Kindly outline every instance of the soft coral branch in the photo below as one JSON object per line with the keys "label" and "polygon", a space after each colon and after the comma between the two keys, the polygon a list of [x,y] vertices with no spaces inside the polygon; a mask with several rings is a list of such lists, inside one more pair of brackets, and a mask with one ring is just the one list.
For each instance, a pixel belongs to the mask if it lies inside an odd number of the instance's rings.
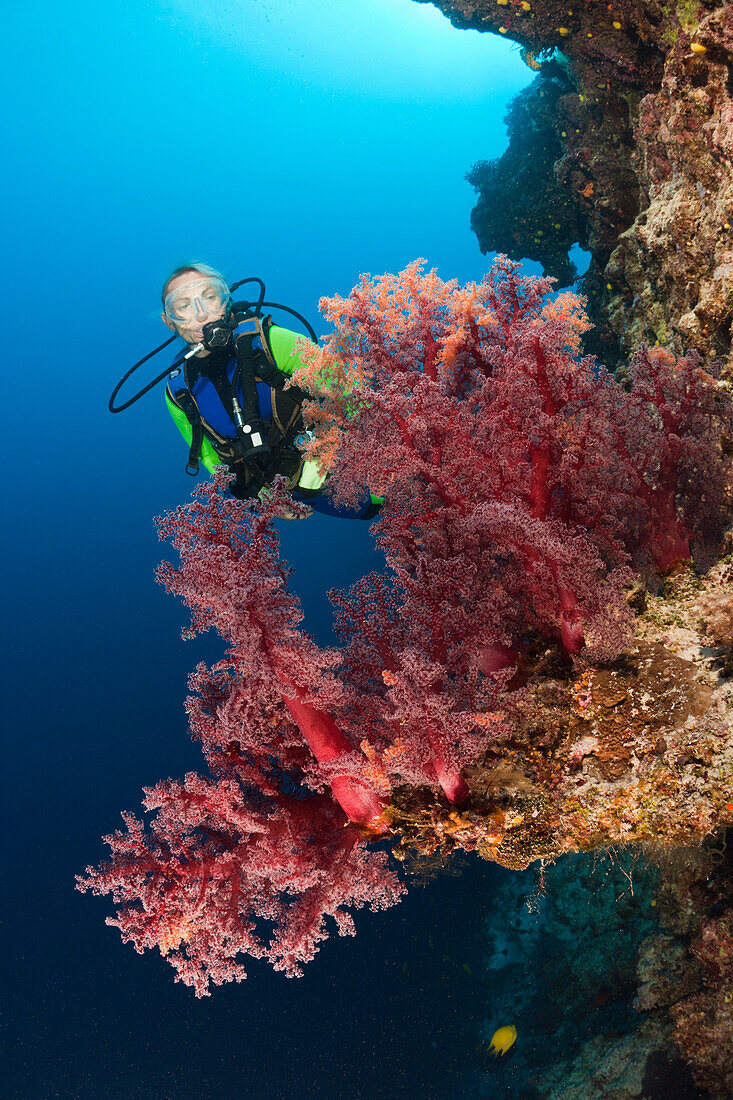
{"label": "soft coral branch", "polygon": [[[229,691],[236,696],[238,725],[236,736],[239,750],[262,757],[263,751],[280,754],[280,748],[261,736],[277,714],[284,725],[289,715],[317,761],[331,763],[356,751],[327,712],[343,692],[331,671],[340,658],[333,651],[321,650],[298,628],[303,615],[297,602],[286,586],[287,571],[278,558],[278,540],[271,521],[283,503],[284,484],[276,484],[267,502],[252,513],[243,503],[223,497],[224,478],[216,482],[204,483],[194,491],[193,501],[159,520],[160,537],[169,539],[181,555],[178,567],[165,563],[158,569],[159,580],[191,609],[192,625],[187,633],[215,628],[229,644],[227,656],[214,671],[214,675],[226,670],[233,676]],[[382,806],[376,794],[352,779],[332,774],[331,785],[335,796],[351,820],[374,829],[381,827]]]}
{"label": "soft coral branch", "polygon": [[209,779],[190,773],[183,782],[167,780],[146,791],[146,809],[155,813],[149,832],[132,814],[123,815],[126,829],[105,838],[112,851],[111,860],[79,877],[79,888],[98,894],[111,893],[118,908],[117,916],[108,920],[139,953],[156,946],[167,957],[180,980],[194,988],[198,996],[208,995],[210,985],[245,979],[247,971],[239,956],[266,960],[289,976],[300,975],[327,935],[325,917],[332,916],[341,935],[354,931],[348,909],[368,903],[374,910],[394,904],[404,890],[389,870],[383,853],[367,851],[355,830],[344,828],[343,816],[326,794],[297,801],[280,793],[266,799],[246,791],[234,778]]}

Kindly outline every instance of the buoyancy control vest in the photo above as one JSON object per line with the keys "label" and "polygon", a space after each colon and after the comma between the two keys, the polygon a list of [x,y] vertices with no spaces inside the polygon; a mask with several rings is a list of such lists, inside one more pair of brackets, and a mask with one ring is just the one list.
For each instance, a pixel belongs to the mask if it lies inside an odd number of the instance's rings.
{"label": "buoyancy control vest", "polygon": [[[200,460],[210,469],[216,464],[224,464],[236,475],[230,491],[242,499],[254,497],[279,474],[286,477],[291,488],[297,485],[303,469],[303,457],[293,442],[304,429],[301,407],[305,394],[296,387],[282,388],[296,362],[278,363],[271,347],[272,330],[278,331],[271,318],[245,314],[238,322],[233,334],[238,346],[212,351],[209,356],[187,361],[178,377],[170,379],[166,391],[166,399],[171,413],[183,432],[181,412],[191,429],[190,448],[186,469],[192,476],[198,473]],[[234,416],[233,398],[244,407],[246,400],[242,379],[242,371],[251,371],[255,377],[260,416],[264,422],[269,453],[255,459],[247,457]]]}

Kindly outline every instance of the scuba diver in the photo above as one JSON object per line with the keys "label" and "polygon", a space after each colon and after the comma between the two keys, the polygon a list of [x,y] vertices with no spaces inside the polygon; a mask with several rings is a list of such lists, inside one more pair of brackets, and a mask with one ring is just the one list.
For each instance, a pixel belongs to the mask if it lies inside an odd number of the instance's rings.
{"label": "scuba diver", "polygon": [[[380,498],[368,496],[355,508],[337,508],[323,490],[325,480],[316,463],[306,460],[300,450],[312,438],[302,419],[303,390],[284,384],[301,363],[295,349],[304,336],[275,324],[271,316],[261,314],[262,305],[280,305],[264,301],[265,287],[261,280],[253,277],[229,287],[221,274],[206,264],[194,263],[176,268],[167,278],[162,288],[163,322],[175,335],[136,364],[119,383],[108,403],[112,412],[122,411],[168,374],[165,398],[170,413],[189,449],[186,472],[195,477],[201,464],[210,472],[223,463],[234,475],[229,491],[240,499],[256,498],[279,474],[287,478],[291,494],[312,509],[337,517],[370,519],[380,510]],[[140,365],[179,336],[188,347],[165,372],[123,405],[114,406],[114,400],[123,383]],[[246,282],[258,282],[261,288],[257,303],[232,301],[231,292]],[[316,343],[316,335],[306,320],[289,307],[278,306],[300,318]],[[282,518],[295,518],[290,512]]]}

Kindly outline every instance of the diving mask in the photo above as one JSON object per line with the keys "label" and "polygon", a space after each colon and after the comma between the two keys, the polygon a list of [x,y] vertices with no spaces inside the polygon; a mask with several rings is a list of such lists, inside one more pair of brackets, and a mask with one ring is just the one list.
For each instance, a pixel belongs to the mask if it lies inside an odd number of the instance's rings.
{"label": "diving mask", "polygon": [[228,286],[223,279],[217,276],[209,276],[197,279],[178,287],[166,296],[164,303],[165,314],[171,321],[184,324],[196,321],[203,321],[225,309],[231,298]]}

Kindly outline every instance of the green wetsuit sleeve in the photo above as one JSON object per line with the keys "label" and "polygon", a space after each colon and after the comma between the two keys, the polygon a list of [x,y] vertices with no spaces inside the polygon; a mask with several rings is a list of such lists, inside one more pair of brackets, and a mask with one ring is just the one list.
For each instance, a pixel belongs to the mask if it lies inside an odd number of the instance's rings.
{"label": "green wetsuit sleeve", "polygon": [[[293,351],[299,340],[307,345],[312,345],[311,341],[306,340],[301,334],[273,325],[268,332],[269,344],[278,369],[289,376],[302,365],[299,355],[292,355]],[[323,483],[323,478],[319,475],[314,475],[313,487],[309,483],[308,488],[319,486]],[[383,497],[370,494],[372,503],[379,504],[385,502]],[[310,463],[307,466],[315,468],[314,464]]]}
{"label": "green wetsuit sleeve", "polygon": [[[190,448],[193,434],[193,429],[183,410],[176,406],[166,391],[165,397],[167,405],[172,418],[184,439],[188,448]],[[204,437],[201,449],[200,460],[209,472],[213,473],[216,467],[223,464],[209,440]]]}
{"label": "green wetsuit sleeve", "polygon": [[269,345],[278,368],[282,372],[289,376],[297,369],[303,365],[298,354],[292,355],[295,346],[300,342],[309,345],[313,344],[300,334],[272,324],[267,334]]}

